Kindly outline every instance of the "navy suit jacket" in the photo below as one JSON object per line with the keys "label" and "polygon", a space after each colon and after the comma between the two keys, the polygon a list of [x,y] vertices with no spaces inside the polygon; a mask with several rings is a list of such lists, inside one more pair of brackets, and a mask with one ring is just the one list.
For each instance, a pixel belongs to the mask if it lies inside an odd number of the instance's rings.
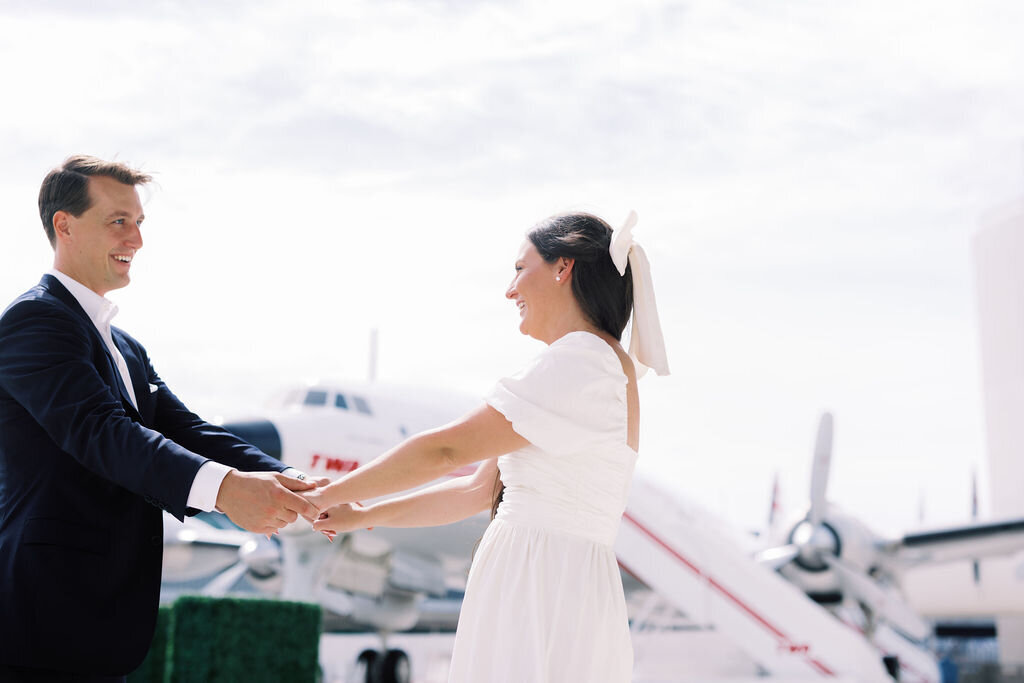
{"label": "navy suit jacket", "polygon": [[37,667],[95,674],[123,675],[137,668],[148,650],[155,626],[161,575],[163,509],[180,519],[192,512],[185,505],[196,472],[209,458],[244,471],[283,471],[285,465],[189,411],[157,376],[142,345],[116,327],[111,333],[127,364],[139,409],[130,402],[114,361],[96,327],[72,295],[56,278],[46,274],[38,285],[14,301],[0,317],[0,665]]}

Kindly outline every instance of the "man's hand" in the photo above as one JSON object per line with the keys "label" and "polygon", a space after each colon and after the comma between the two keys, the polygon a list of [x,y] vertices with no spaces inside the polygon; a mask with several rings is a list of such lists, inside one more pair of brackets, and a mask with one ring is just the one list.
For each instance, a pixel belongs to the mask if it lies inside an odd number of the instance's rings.
{"label": "man's hand", "polygon": [[319,509],[296,492],[313,490],[317,485],[310,481],[304,481],[273,472],[243,472],[232,470],[223,480],[217,496],[217,508],[226,514],[235,523],[248,531],[267,534],[272,533],[296,520],[300,516],[312,522],[319,516]]}
{"label": "man's hand", "polygon": [[293,473],[297,472],[297,474],[292,474],[294,477],[307,482],[311,482],[318,488],[328,485],[331,481],[331,479],[327,477],[317,477],[315,478],[310,476],[305,473],[293,468],[287,468],[284,473],[289,473],[289,471]]}

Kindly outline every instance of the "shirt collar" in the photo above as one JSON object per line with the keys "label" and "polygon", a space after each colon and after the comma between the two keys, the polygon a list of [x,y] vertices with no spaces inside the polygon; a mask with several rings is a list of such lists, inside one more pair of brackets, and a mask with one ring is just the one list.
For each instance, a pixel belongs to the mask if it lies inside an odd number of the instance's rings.
{"label": "shirt collar", "polygon": [[100,330],[108,328],[111,321],[118,312],[118,308],[113,302],[98,294],[69,276],[53,268],[47,273],[58,279],[78,302],[89,317]]}

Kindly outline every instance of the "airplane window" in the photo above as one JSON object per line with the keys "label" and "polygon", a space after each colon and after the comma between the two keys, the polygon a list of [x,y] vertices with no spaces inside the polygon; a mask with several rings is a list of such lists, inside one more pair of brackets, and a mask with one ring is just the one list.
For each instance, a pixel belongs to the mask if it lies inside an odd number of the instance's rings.
{"label": "airplane window", "polygon": [[304,405],[311,406],[322,406],[326,405],[327,396],[327,392],[322,390],[309,390],[305,396]]}
{"label": "airplane window", "polygon": [[357,411],[369,415],[373,413],[370,408],[365,399],[357,396],[353,396],[353,402]]}
{"label": "airplane window", "polygon": [[348,410],[348,405],[346,399],[344,395],[339,393],[335,397],[335,406],[340,409]]}

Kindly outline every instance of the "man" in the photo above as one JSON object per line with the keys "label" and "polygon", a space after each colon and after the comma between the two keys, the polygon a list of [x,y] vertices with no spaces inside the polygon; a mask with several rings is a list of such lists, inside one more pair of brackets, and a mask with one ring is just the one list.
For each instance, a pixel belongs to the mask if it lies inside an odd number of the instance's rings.
{"label": "man", "polygon": [[140,343],[109,323],[117,309],[103,295],[128,284],[133,257],[143,244],[140,228],[144,217],[137,187],[152,178],[122,164],[76,155],[46,176],[39,195],[40,216],[54,251],[54,268],[33,288],[13,302],[0,317],[0,681],[117,681],[140,665],[150,645],[155,626],[161,573],[163,509],[178,517],[216,508],[250,531],[270,534],[301,516],[313,520],[319,511],[297,493],[323,484],[285,475],[282,463],[190,412],[158,377]]}

